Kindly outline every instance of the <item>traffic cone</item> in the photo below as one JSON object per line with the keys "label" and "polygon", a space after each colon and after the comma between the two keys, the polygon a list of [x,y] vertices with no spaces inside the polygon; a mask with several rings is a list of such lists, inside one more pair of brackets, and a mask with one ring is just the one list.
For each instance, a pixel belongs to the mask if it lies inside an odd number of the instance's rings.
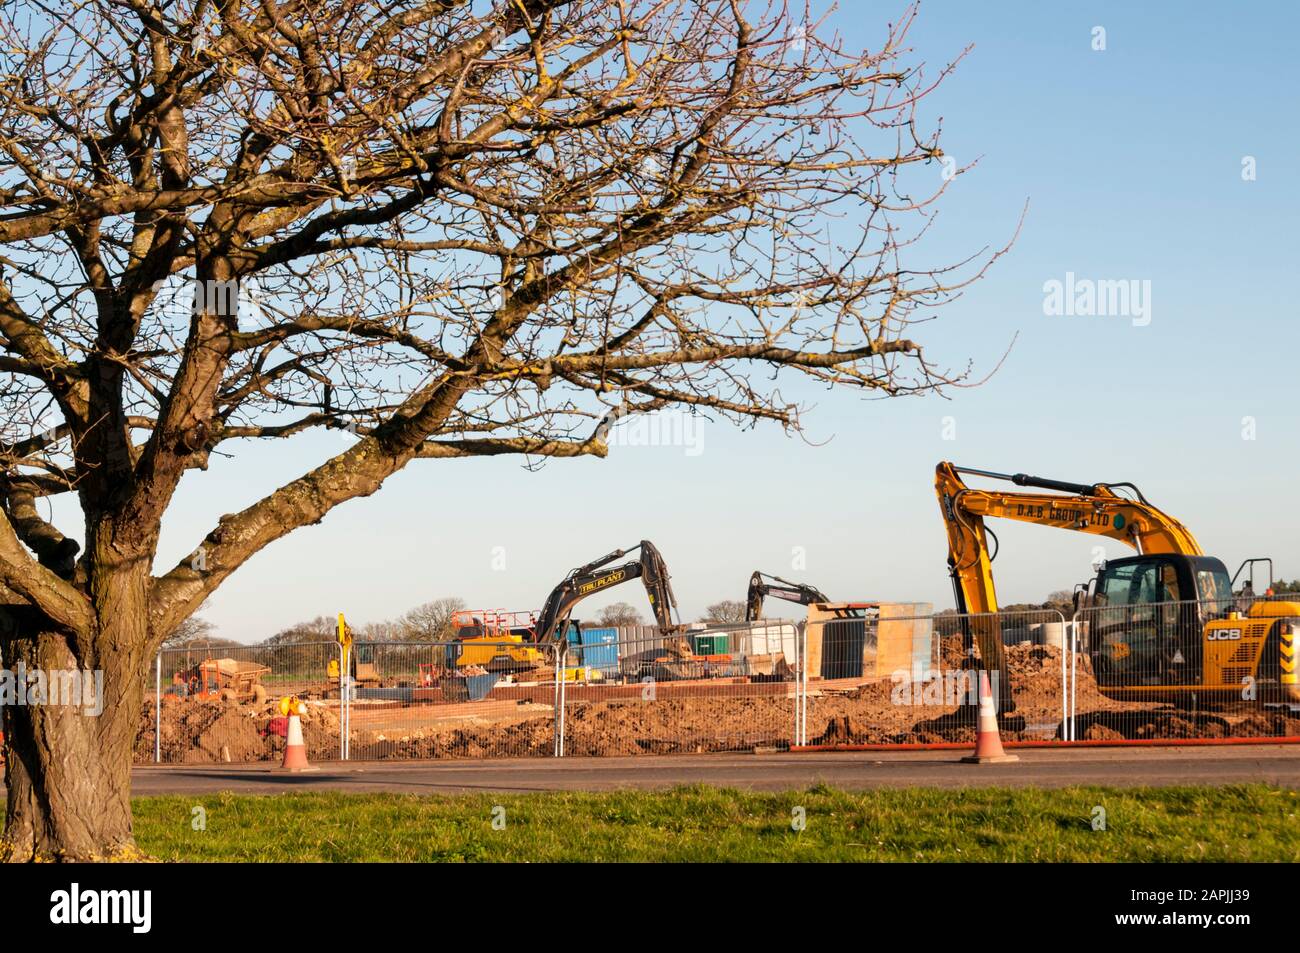
{"label": "traffic cone", "polygon": [[295,773],[319,771],[319,768],[309,765],[302,729],[301,720],[298,712],[293,712],[288,717],[286,744],[281,770]]}
{"label": "traffic cone", "polygon": [[979,673],[979,718],[975,752],[961,759],[963,762],[982,764],[1015,762],[1019,760],[1018,756],[1006,754],[1001,743],[996,713],[996,708],[987,671],[981,669]]}

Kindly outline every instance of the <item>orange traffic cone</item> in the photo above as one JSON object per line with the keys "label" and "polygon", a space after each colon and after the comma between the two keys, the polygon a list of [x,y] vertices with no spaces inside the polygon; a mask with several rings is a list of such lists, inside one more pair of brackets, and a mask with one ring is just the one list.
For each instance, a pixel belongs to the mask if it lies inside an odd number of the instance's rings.
{"label": "orange traffic cone", "polygon": [[996,708],[987,671],[979,670],[979,717],[975,753],[960,759],[964,762],[981,764],[1015,762],[1019,760],[1018,756],[1006,754],[1001,743],[996,713]]}
{"label": "orange traffic cone", "polygon": [[318,771],[320,769],[309,764],[302,729],[300,714],[306,707],[294,699],[287,704],[282,701],[281,709],[288,709],[288,723],[286,731],[286,744],[283,761],[280,770],[297,773]]}

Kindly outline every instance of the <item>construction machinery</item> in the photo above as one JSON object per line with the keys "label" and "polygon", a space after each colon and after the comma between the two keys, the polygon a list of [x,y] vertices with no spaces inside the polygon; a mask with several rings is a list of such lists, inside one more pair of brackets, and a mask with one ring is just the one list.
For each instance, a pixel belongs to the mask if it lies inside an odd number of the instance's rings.
{"label": "construction machinery", "polygon": [[[549,595],[537,619],[534,636],[537,643],[564,643],[567,639],[569,620],[575,606],[581,600],[612,587],[638,578],[642,581],[657,624],[670,651],[676,654],[691,655],[689,646],[680,635],[682,626],[673,622],[672,616],[676,603],[665,561],[656,547],[647,539],[632,547],[616,550],[570,571]],[[617,566],[609,565],[636,550],[639,558]]]}
{"label": "construction machinery", "polygon": [[489,671],[518,671],[539,667],[542,662],[542,653],[529,643],[535,642],[536,617],[533,613],[492,610],[461,610],[452,614],[452,626],[455,632],[456,645],[452,649],[454,656],[448,658],[449,667],[481,666]]}
{"label": "construction machinery", "polygon": [[[545,658],[541,647],[567,642],[572,624],[569,618],[578,602],[601,591],[640,578],[669,651],[678,657],[691,654],[688,644],[679,635],[682,626],[674,624],[671,615],[676,603],[663,557],[652,543],[644,540],[632,547],[619,549],[570,571],[550,593],[539,613],[498,610],[462,610],[453,615],[456,642],[455,657],[448,660],[451,667],[477,664],[491,671],[514,671],[539,667]],[[566,680],[585,680],[588,676],[577,669],[562,673]],[[609,564],[635,551],[637,559],[614,567]]]}
{"label": "construction machinery", "polygon": [[[1098,562],[1096,577],[1074,597],[1090,628],[1087,644],[1097,685],[1106,696],[1119,700],[1170,701],[1184,706],[1246,699],[1300,701],[1295,670],[1295,632],[1300,602],[1261,600],[1238,604],[1225,563],[1204,553],[1189,529],[1151,504],[1131,482],[1085,484],[974,469],[943,462],[936,468],[936,492],[950,543],[948,561],[958,612],[971,614],[966,644],[978,644],[980,667],[998,673],[999,710],[1013,711],[1000,628],[994,614],[998,609],[991,567],[997,539],[984,520],[997,517],[1108,537],[1135,548],[1137,556]],[[967,474],[1049,493],[970,489],[961,478]],[[1241,571],[1267,560],[1255,558],[1242,563]]]}
{"label": "construction machinery", "polygon": [[269,667],[254,662],[225,658],[216,659],[209,657],[187,669],[174,673],[172,680],[173,694],[191,699],[210,700],[218,699],[239,704],[248,703],[260,705],[266,700],[267,694],[265,687],[261,684],[261,678],[272,671]]}
{"label": "construction machinery", "polygon": [[764,599],[769,596],[805,606],[815,603],[829,603],[831,600],[817,588],[810,585],[790,582],[779,577],[755,570],[751,575],[746,598],[746,609],[745,622],[761,621]]}

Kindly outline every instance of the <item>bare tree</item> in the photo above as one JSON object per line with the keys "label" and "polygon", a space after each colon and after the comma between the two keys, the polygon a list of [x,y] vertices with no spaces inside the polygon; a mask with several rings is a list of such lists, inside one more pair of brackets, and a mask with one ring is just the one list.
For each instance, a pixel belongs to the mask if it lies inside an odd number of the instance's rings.
{"label": "bare tree", "polygon": [[448,640],[454,635],[453,614],[465,608],[465,601],[457,597],[443,597],[425,603],[410,610],[403,615],[400,621],[402,637],[409,640],[427,641]]}
{"label": "bare tree", "polygon": [[309,620],[294,624],[265,639],[261,644],[271,646],[306,643],[328,642],[337,639],[337,622],[335,617],[321,615]]}
{"label": "bare tree", "polygon": [[708,606],[704,615],[700,621],[713,624],[725,624],[743,622],[746,616],[746,607],[743,602],[734,600],[724,600]]}
{"label": "bare tree", "polygon": [[605,607],[599,612],[598,621],[600,625],[607,626],[640,625],[644,623],[643,618],[634,607],[625,602],[617,602]]}
{"label": "bare tree", "polygon": [[[12,860],[133,856],[128,766],[143,693],[137,673],[165,636],[257,551],[351,499],[371,494],[411,460],[521,453],[525,460],[605,454],[607,425],[620,415],[669,408],[798,428],[800,409],[782,397],[782,384],[798,375],[880,396],[928,391],[965,379],[926,360],[908,327],[980,274],[997,252],[939,268],[904,261],[944,186],[937,135],[917,122],[917,103],[947,72],[904,62],[910,9],[870,52],[846,49],[822,24],[741,0],[314,0],[87,0],[71,5],[34,0],[0,11],[0,496],[0,581],[8,595],[2,653],[33,668],[102,668],[106,711],[97,721],[51,707],[4,711],[10,765],[3,855]],[[160,528],[181,476],[257,440],[289,440],[315,427],[339,430],[340,451],[216,526],[175,567],[152,574]],[[85,552],[47,519],[42,497],[74,493],[84,520]]]}
{"label": "bare tree", "polygon": [[1073,606],[1073,592],[1069,590],[1057,590],[1050,593],[1047,597],[1044,604],[1044,608],[1064,608]]}
{"label": "bare tree", "polygon": [[196,615],[183,620],[162,642],[163,647],[176,647],[198,642],[211,638],[216,628],[213,624]]}

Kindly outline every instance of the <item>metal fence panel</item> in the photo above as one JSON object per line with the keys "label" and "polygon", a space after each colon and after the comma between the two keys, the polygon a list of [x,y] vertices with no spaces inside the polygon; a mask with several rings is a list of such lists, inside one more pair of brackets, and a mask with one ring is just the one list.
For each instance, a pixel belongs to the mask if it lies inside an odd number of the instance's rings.
{"label": "metal fence panel", "polygon": [[603,665],[582,666],[579,660],[590,656],[590,645],[570,645],[571,671],[563,689],[563,754],[581,756],[621,756],[651,753],[743,751],[791,745],[795,729],[797,626],[789,621],[772,621],[718,625],[688,631],[682,636],[691,652],[674,651],[674,643],[649,626],[620,627],[614,640],[601,643]]}
{"label": "metal fence panel", "polygon": [[163,650],[144,674],[146,698],[135,754],[139,762],[199,763],[280,760],[284,740],[275,727],[278,697],[294,693],[308,702],[303,731],[312,760],[459,758],[737,751],[797,744],[881,744],[974,743],[980,636],[1002,643],[1014,708],[998,718],[1004,741],[1300,737],[1300,691],[1295,644],[1300,621],[1279,599],[1256,599],[1253,606],[1236,600],[1087,607],[1066,618],[1052,609],[988,614],[879,615],[801,623],[780,620],[713,626],[685,633],[691,652],[681,653],[651,625],[582,630],[559,658],[558,648],[501,641],[353,643],[351,672],[343,671],[341,649],[335,642]]}
{"label": "metal fence panel", "polygon": [[527,646],[517,642],[479,640],[474,642],[405,642],[353,644],[357,659],[357,682],[346,695],[347,758],[357,760],[553,756],[557,746],[556,703],[558,672],[555,646]]}
{"label": "metal fence panel", "polygon": [[1176,740],[1184,738],[1294,737],[1300,735],[1300,693],[1296,684],[1295,634],[1300,618],[1288,615],[1280,600],[1236,599],[1090,606],[1075,612],[1072,622],[1071,701],[1068,736],[1072,740]]}
{"label": "metal fence panel", "polygon": [[894,745],[975,742],[977,698],[978,636],[983,631],[1003,643],[1014,710],[1003,715],[1001,722],[1004,740],[1043,740],[1061,737],[1066,707],[1065,622],[1061,614],[1050,609],[982,615],[943,613],[922,616],[876,615],[811,622],[807,625],[800,732],[802,742],[815,745],[868,744]]}
{"label": "metal fence panel", "polygon": [[151,667],[135,752],[136,762],[195,763],[270,761],[283,757],[283,736],[275,731],[276,705],[282,695],[298,695],[306,701],[309,711],[303,719],[304,739],[312,759],[331,759],[340,757],[340,699],[337,679],[331,676],[330,661],[338,659],[338,646],[330,641],[273,645],[205,647],[197,645],[160,651]]}

